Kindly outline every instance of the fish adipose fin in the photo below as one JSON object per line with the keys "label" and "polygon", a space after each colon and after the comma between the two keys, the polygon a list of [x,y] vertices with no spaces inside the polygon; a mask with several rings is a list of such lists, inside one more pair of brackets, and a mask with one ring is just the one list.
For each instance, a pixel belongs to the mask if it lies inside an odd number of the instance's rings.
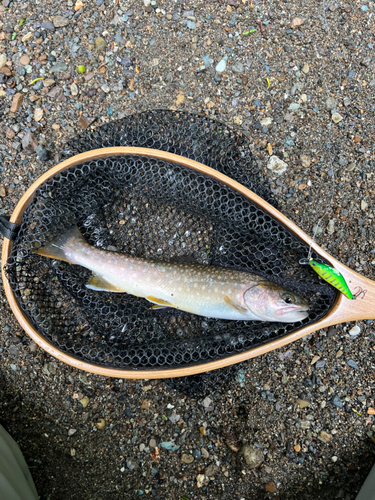
{"label": "fish adipose fin", "polygon": [[175,307],[174,305],[168,302],[161,299],[156,298],[152,296],[147,296],[146,299],[151,302],[157,305],[158,307],[156,308],[165,307]]}
{"label": "fish adipose fin", "polygon": [[235,303],[229,296],[225,296],[224,298],[224,302],[229,306],[239,312],[244,314],[249,312],[244,308],[238,304]]}
{"label": "fish adipose fin", "polygon": [[70,239],[76,238],[82,241],[85,241],[79,230],[77,226],[74,226],[58,237],[50,243],[38,249],[36,253],[40,255],[45,256],[50,258],[72,263],[66,255],[65,250],[65,246]]}
{"label": "fish adipose fin", "polygon": [[125,291],[118,287],[112,283],[111,283],[101,276],[99,275],[93,274],[86,285],[87,288],[93,290],[100,291],[104,291],[120,293],[124,293]]}

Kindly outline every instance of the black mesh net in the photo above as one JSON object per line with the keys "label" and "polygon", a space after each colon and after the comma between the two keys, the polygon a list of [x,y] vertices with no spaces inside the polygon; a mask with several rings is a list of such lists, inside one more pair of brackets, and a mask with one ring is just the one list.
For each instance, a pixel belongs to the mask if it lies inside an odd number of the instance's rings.
{"label": "black mesh net", "polygon": [[[301,266],[298,261],[307,255],[307,246],[270,215],[235,191],[219,182],[183,166],[160,160],[124,154],[91,161],[70,168],[53,177],[39,188],[24,214],[21,227],[7,263],[7,275],[16,298],[36,329],[60,350],[76,358],[95,365],[131,370],[148,369],[157,370],[190,366],[224,358],[281,337],[320,318],[328,312],[335,298],[335,290],[324,282],[307,266]],[[169,261],[186,257],[200,263],[234,268],[257,273],[302,294],[309,301],[310,315],[302,322],[287,324],[246,321],[228,321],[201,317],[173,309],[153,310],[147,300],[129,295],[92,291],[85,287],[91,272],[81,267],[39,256],[33,252],[34,246],[48,242],[75,223],[93,246],[141,257]],[[139,146],[165,150],[199,161],[230,176],[275,205],[265,182],[255,165],[244,137],[226,126],[201,116],[169,111],[143,113],[109,124],[69,143],[69,153],[73,154],[101,147],[118,146]],[[195,393],[223,383],[239,366],[172,382],[173,387]]]}

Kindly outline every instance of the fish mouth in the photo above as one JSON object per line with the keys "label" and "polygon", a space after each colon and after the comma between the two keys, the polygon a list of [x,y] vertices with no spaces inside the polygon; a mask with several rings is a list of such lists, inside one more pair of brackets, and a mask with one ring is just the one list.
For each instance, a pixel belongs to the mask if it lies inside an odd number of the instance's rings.
{"label": "fish mouth", "polygon": [[281,309],[280,309],[275,313],[279,316],[282,316],[287,315],[295,317],[299,316],[303,317],[300,319],[305,319],[308,315],[309,308],[307,307],[302,307],[297,309],[293,307],[286,307]]}

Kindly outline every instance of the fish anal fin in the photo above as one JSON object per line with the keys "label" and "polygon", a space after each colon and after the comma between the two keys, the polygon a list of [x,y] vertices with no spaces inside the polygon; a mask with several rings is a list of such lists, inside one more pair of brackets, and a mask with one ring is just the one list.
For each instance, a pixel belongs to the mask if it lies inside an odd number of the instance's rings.
{"label": "fish anal fin", "polygon": [[224,299],[224,301],[227,305],[241,313],[246,313],[248,312],[247,309],[243,308],[243,307],[233,301],[229,296],[225,296]]}
{"label": "fish anal fin", "polygon": [[169,306],[155,305],[151,307],[151,309],[156,310],[163,309]]}
{"label": "fish anal fin", "polygon": [[174,305],[168,302],[161,299],[156,298],[152,296],[147,296],[146,299],[151,302],[155,304],[160,307],[175,307]]}
{"label": "fish anal fin", "polygon": [[101,291],[105,291],[119,293],[123,293],[126,291],[106,280],[106,279],[99,275],[95,274],[93,274],[86,285],[86,287],[92,290]]}

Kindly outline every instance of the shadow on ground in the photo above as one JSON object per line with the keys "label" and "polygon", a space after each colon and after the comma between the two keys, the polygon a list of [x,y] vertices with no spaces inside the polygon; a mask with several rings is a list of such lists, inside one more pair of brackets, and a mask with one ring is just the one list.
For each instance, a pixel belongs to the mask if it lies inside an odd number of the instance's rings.
{"label": "shadow on ground", "polygon": [[[0,422],[18,443],[29,466],[38,491],[42,500],[88,499],[93,500],[114,500],[140,498],[136,492],[137,482],[135,478],[125,476],[122,482],[108,476],[106,463],[109,457],[103,456],[100,447],[100,439],[91,436],[88,445],[90,459],[83,463],[73,459],[67,451],[65,436],[60,424],[52,419],[48,413],[38,402],[13,389],[11,381],[6,379],[0,372]],[[358,450],[349,449],[346,455],[339,462],[334,464],[328,473],[322,468],[320,480],[309,476],[304,477],[305,481],[294,482],[292,478],[287,488],[281,488],[276,494],[269,494],[262,488],[254,488],[249,484],[249,491],[246,500],[264,499],[271,498],[282,500],[330,500],[335,499],[354,500],[375,461],[375,447],[373,442],[367,438],[362,441]],[[208,489],[203,488],[195,498],[211,498]],[[181,494],[170,492],[165,499],[180,500]],[[95,482],[97,486],[97,494],[93,498],[92,493]],[[219,498],[227,500],[228,490]],[[159,485],[163,483],[162,478],[154,478]]]}

